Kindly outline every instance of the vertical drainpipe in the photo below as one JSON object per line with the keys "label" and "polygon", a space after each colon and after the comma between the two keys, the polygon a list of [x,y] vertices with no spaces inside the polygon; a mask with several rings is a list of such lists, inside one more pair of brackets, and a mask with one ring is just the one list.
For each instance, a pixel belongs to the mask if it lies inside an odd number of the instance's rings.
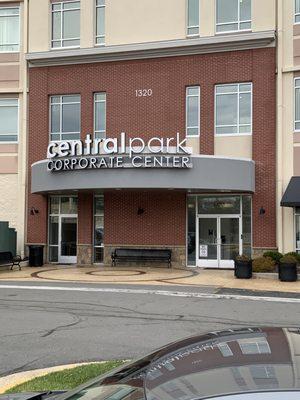
{"label": "vertical drainpipe", "polygon": [[277,245],[280,252],[284,251],[283,236],[283,214],[280,204],[283,189],[283,136],[284,138],[283,131],[283,76],[282,72],[283,64],[283,0],[276,0],[276,16],[277,38],[277,69],[277,114],[276,118],[277,120],[276,127],[277,125],[276,134],[277,160],[277,191],[277,222],[276,226],[277,234]]}
{"label": "vertical drainpipe", "polygon": [[22,91],[23,95],[22,110],[22,157],[21,161],[22,165],[21,170],[22,171],[21,178],[21,195],[22,199],[24,199],[21,212],[22,212],[24,221],[24,252],[25,250],[25,244],[27,241],[27,186],[28,188],[27,181],[27,162],[28,150],[27,146],[28,130],[28,73],[26,55],[28,51],[28,35],[29,13],[29,0],[24,0],[23,17],[23,69],[23,84]]}

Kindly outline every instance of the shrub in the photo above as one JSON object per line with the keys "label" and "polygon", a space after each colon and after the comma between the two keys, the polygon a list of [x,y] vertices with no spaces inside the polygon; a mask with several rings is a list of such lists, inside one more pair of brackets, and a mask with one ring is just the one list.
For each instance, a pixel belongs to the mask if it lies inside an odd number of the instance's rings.
{"label": "shrub", "polygon": [[280,260],[281,263],[288,264],[294,264],[296,263],[297,265],[297,261],[296,257],[290,254],[287,254],[283,256]]}
{"label": "shrub", "polygon": [[234,259],[237,261],[247,262],[251,261],[251,258],[246,255],[242,254],[243,255],[239,255]]}
{"label": "shrub", "polygon": [[278,264],[280,260],[283,256],[283,254],[277,251],[268,251],[263,254],[264,257],[269,257],[271,258]]}
{"label": "shrub", "polygon": [[296,260],[299,265],[300,263],[300,254],[295,252],[290,252],[284,255],[287,256],[293,256]]}
{"label": "shrub", "polygon": [[276,267],[276,264],[274,260],[270,257],[260,257],[258,258],[253,260],[253,272],[275,272],[276,270],[275,265]]}

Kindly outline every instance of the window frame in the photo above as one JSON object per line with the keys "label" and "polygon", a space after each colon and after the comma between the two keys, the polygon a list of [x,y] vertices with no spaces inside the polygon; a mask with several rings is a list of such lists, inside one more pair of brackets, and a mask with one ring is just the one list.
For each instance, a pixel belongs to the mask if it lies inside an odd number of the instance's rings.
{"label": "window frame", "polygon": [[[107,94],[104,90],[103,92],[95,92],[93,97],[94,105],[94,130],[93,135],[95,140],[96,139],[96,135],[98,133],[104,133],[103,138],[106,138],[106,134],[107,128],[106,130],[107,124]],[[105,130],[103,131],[96,131],[96,104],[98,103],[105,103]],[[105,100],[96,100],[96,96],[100,94],[104,94],[105,96]],[[101,139],[99,138],[97,138],[97,139]]]}
{"label": "window frame", "polygon": [[17,133],[15,134],[0,134],[0,136],[17,136],[17,140],[15,141],[0,141],[0,145],[3,144],[17,144],[19,143],[20,125],[20,99],[16,97],[9,97],[11,98],[5,97],[1,98],[0,96],[0,107],[5,107],[5,105],[1,105],[1,101],[10,100],[16,100],[17,102]]}
{"label": "window frame", "polygon": [[[199,37],[200,35],[200,0],[198,0],[199,15],[198,16],[198,25],[189,25],[189,0],[186,0],[186,37],[188,38]],[[194,34],[190,34],[188,33],[189,29],[194,29],[196,28],[198,29],[198,33]]]}
{"label": "window frame", "polygon": [[[100,265],[104,264],[104,250],[105,246],[104,242],[105,228],[104,219],[105,213],[104,194],[93,195],[93,263],[96,264]],[[96,222],[96,217],[103,217],[103,243],[101,246],[95,244],[95,225],[96,227],[95,220]],[[98,198],[101,197],[103,198],[103,210],[102,214],[97,214],[96,211],[96,198]],[[95,249],[98,248],[102,248],[103,250],[103,261],[101,262],[95,262]]]}
{"label": "window frame", "polygon": [[[63,18],[64,12],[68,11],[72,11],[79,10],[79,14],[81,15],[81,5],[80,0],[69,0],[71,1],[61,0],[63,1],[51,2],[50,5],[51,20],[50,29],[50,46],[51,50],[72,49],[81,47],[80,46],[81,33],[80,30],[80,23],[79,26],[79,36],[76,38],[69,38],[67,39],[63,38]],[[53,17],[54,13],[60,13],[61,16],[60,27],[61,30],[60,39],[53,39]],[[77,8],[66,10],[63,9],[63,4],[67,4],[65,3],[79,3],[79,7]],[[78,45],[66,46],[62,46],[64,42],[69,41],[71,40],[77,40],[79,41]],[[60,5],[61,9],[59,11],[57,10],[53,10],[53,5]],[[53,47],[53,42],[60,42],[60,46],[58,47]],[[80,16],[79,18],[79,23],[80,21]]]}
{"label": "window frame", "polygon": [[[241,8],[239,4],[238,9],[238,17],[237,21],[233,21],[224,23],[219,23],[217,22],[218,14],[218,0],[215,0],[215,34],[217,35],[221,35],[234,33],[241,32],[251,32],[252,30],[252,0],[251,1],[251,19],[249,20],[242,20],[242,22],[240,18],[241,14]],[[230,25],[232,24],[236,24],[238,25],[238,29],[234,30],[222,31],[218,31],[218,26]],[[244,29],[240,29],[240,25],[243,23],[249,23],[250,21],[251,26],[250,28]],[[237,3],[240,4],[238,0],[237,1]]]}
{"label": "window frame", "polygon": [[294,24],[296,25],[300,24],[300,18],[298,22],[297,20],[296,22],[296,17],[298,16],[300,17],[300,12],[297,13],[296,10],[296,1],[298,0],[294,0]]}
{"label": "window frame", "polygon": [[[65,141],[69,141],[80,140],[81,136],[81,95],[77,93],[78,94],[49,95],[49,143],[52,142],[57,142],[57,143]],[[79,104],[79,121],[80,131],[78,132],[62,132],[62,108],[63,104]],[[52,112],[52,104],[61,106],[60,107],[60,120],[59,122],[60,126],[60,132],[51,132]],[[63,103],[62,100],[63,97],[72,97],[75,96],[79,96],[80,102]],[[62,135],[65,134],[78,134],[79,135],[77,139],[62,139]],[[61,102],[57,103],[52,103],[51,100],[54,97],[59,97]],[[56,140],[52,140],[52,135],[56,135],[60,134],[60,139]]]}
{"label": "window frame", "polygon": [[[188,138],[199,138],[200,136],[201,128],[200,130],[201,124],[201,89],[200,85],[192,85],[190,86],[186,86],[185,97],[185,137]],[[198,97],[198,126],[188,126],[188,99],[191,97]],[[196,95],[190,95],[188,94],[188,90],[192,88],[197,88],[198,90],[198,94]],[[195,129],[193,128],[198,128],[198,133],[193,135],[188,135],[188,129]]]}
{"label": "window frame", "polygon": [[16,9],[18,10],[18,14],[14,14],[2,16],[0,14],[0,18],[7,17],[18,16],[19,20],[18,39],[18,44],[10,44],[11,46],[14,45],[18,46],[18,50],[9,50],[1,51],[1,44],[0,47],[0,54],[11,53],[18,53],[20,52],[21,40],[21,25],[20,10],[20,6],[1,6],[0,4],[0,10],[3,9]]}
{"label": "window frame", "polygon": [[[267,354],[272,354],[271,350],[270,345],[267,339],[268,338],[262,337],[257,338],[241,339],[237,340],[240,349],[243,355],[248,355]],[[256,352],[250,351],[249,350],[249,346],[256,346]],[[262,351],[262,349],[259,345],[263,345],[267,347],[267,351]],[[248,352],[247,349],[247,345],[248,347]]]}
{"label": "window frame", "polygon": [[[214,103],[214,135],[217,137],[225,137],[248,136],[253,136],[253,82],[232,82],[234,83],[216,84],[215,86]],[[248,126],[249,124],[239,124],[240,108],[240,102],[239,97],[240,93],[250,93],[248,92],[240,92],[240,85],[251,85],[251,107],[250,112],[251,124],[250,122],[251,127],[251,131],[247,133],[217,133],[217,127],[226,127],[227,125],[217,125],[217,96],[223,95],[234,94],[238,95],[237,110],[237,121],[238,119],[237,128],[238,132],[241,126]],[[217,94],[217,87],[224,86],[231,86],[234,85],[238,85],[238,90],[236,93],[232,92]],[[227,126],[232,126],[231,124]]]}
{"label": "window frame", "polygon": [[[101,47],[106,45],[106,37],[105,24],[104,27],[104,35],[98,35],[97,32],[97,12],[98,8],[103,8],[104,10],[104,19],[105,21],[106,13],[106,0],[104,0],[104,4],[102,5],[97,5],[97,0],[95,0],[95,36],[94,34],[95,40],[95,46],[97,46]],[[97,39],[99,38],[103,38],[105,42],[101,43],[97,43]]]}
{"label": "window frame", "polygon": [[[300,76],[298,77],[294,77],[294,132],[296,133],[300,132],[300,128],[298,129],[296,128],[296,124],[299,123],[300,125],[300,119],[298,120],[296,120],[296,94],[297,90],[300,90]],[[296,84],[296,81],[299,81],[299,85],[297,88]],[[299,109],[300,107],[300,100],[299,102]],[[299,111],[300,113],[300,110]]]}

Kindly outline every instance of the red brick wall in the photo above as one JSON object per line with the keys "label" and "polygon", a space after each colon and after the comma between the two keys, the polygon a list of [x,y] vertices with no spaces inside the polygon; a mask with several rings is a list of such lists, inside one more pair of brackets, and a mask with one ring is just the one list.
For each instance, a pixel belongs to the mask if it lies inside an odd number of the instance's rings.
{"label": "red brick wall", "polygon": [[[93,93],[99,91],[107,91],[107,134],[111,137],[117,137],[123,130],[129,135],[147,138],[154,136],[172,136],[179,132],[184,136],[185,132],[185,87],[191,85],[201,85],[201,131],[200,146],[202,154],[214,154],[214,85],[220,83],[252,81],[254,89],[254,112],[253,157],[256,162],[256,193],[254,197],[253,214],[254,247],[276,247],[275,193],[276,167],[275,128],[275,48],[263,49],[157,59],[67,66],[34,68],[30,69],[29,123],[29,166],[34,162],[45,158],[49,135],[48,113],[49,105],[49,95],[77,93],[81,94],[81,119],[82,137],[93,130]],[[46,242],[46,204],[40,196],[29,195],[29,208],[33,205],[42,210],[39,217],[28,217],[28,242]],[[151,88],[154,96],[139,98],[135,97],[135,89]],[[265,216],[258,216],[261,205],[267,210]],[[177,237],[171,238],[169,233],[164,239],[177,241]],[[147,234],[150,238],[153,233],[148,230]],[[107,226],[106,235],[111,236]]]}
{"label": "red brick wall", "polygon": [[[151,192],[123,192],[110,192],[105,194],[105,215],[104,219],[105,233],[105,244],[140,245],[185,245],[186,225],[186,194],[179,192],[163,192],[159,191]],[[140,215],[137,214],[139,208],[144,209],[144,213]]]}

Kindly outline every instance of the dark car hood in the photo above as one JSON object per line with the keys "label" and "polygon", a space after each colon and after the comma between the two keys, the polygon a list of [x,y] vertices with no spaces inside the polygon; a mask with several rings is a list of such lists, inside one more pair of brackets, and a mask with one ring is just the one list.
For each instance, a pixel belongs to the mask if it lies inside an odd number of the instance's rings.
{"label": "dark car hood", "polygon": [[24,393],[6,394],[0,395],[0,400],[45,400],[49,398],[60,394],[65,393],[66,392],[59,391],[53,392],[49,391],[47,392],[30,392]]}

